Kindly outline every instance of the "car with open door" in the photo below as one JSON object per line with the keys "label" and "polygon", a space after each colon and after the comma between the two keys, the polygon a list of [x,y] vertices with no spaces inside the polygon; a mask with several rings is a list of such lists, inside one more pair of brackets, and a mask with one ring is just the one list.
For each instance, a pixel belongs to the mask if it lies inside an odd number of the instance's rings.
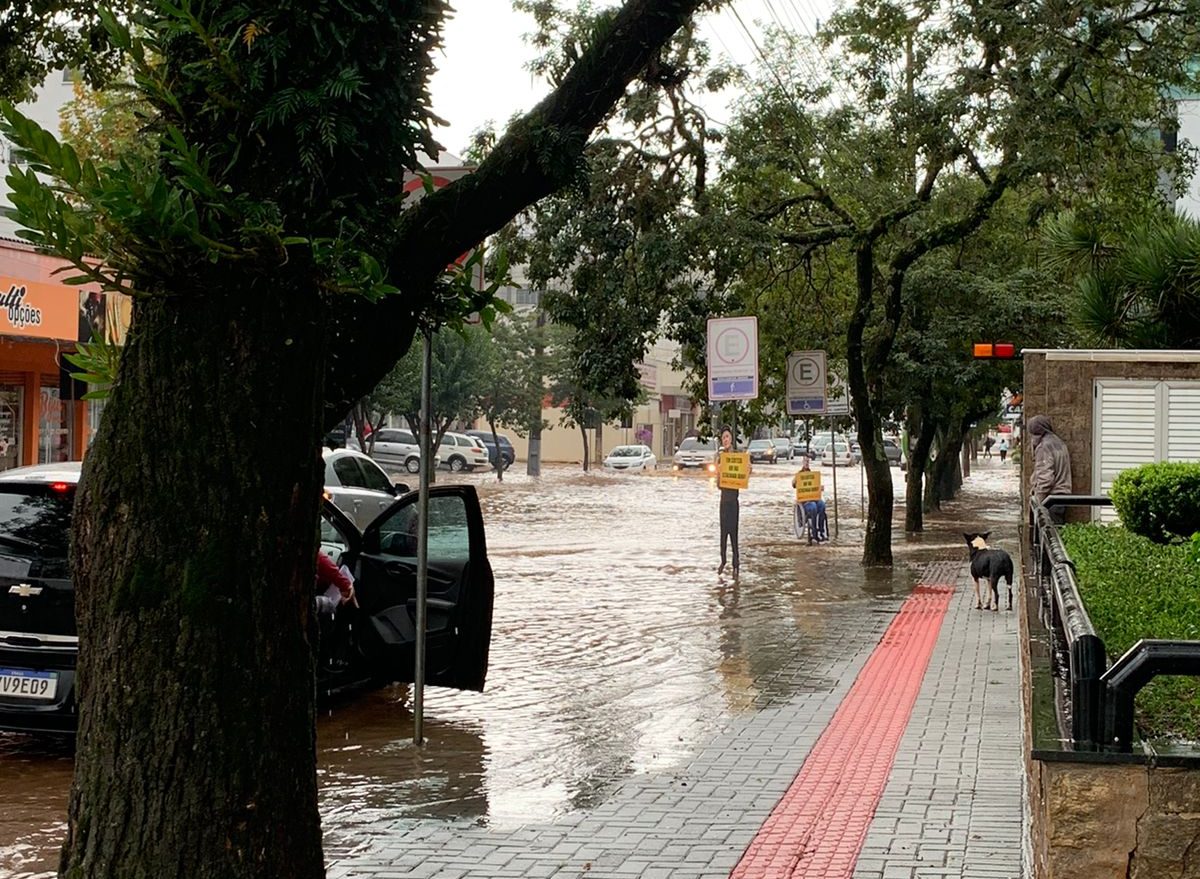
{"label": "car with open door", "polygon": [[[75,672],[78,653],[73,587],[67,553],[74,498],[80,476],[79,462],[22,467],[0,473],[0,730],[72,734],[76,727]],[[339,507],[326,498],[320,521],[320,549],[354,573],[357,604],[344,604],[332,614],[318,614],[314,606],[310,636],[315,640],[318,694],[322,699],[351,689],[412,680],[415,650],[416,544],[417,492],[408,492],[392,500],[361,531]],[[479,502],[473,486],[437,486],[431,489],[430,512],[427,682],[434,685],[481,691],[486,677],[490,641],[494,587]]]}
{"label": "car with open door", "polygon": [[[416,631],[418,493],[412,492],[400,498],[361,532],[336,505],[326,504],[322,515],[321,549],[354,576],[355,602],[341,605],[331,616],[319,615],[318,696],[327,697],[364,686],[413,681]],[[483,519],[475,488],[467,484],[430,487],[429,512],[426,682],[431,685],[482,691],[487,674],[494,596],[494,579],[487,553]]]}

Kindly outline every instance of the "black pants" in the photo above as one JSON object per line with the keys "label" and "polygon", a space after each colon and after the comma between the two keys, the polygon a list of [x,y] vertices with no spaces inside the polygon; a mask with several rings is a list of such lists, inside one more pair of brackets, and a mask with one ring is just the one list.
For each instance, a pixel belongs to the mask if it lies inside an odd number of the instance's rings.
{"label": "black pants", "polygon": [[738,530],[739,516],[739,504],[735,497],[732,501],[722,500],[720,507],[720,555],[722,568],[726,563],[727,558],[726,549],[726,543],[728,537],[732,543],[732,560],[734,571],[739,568]]}

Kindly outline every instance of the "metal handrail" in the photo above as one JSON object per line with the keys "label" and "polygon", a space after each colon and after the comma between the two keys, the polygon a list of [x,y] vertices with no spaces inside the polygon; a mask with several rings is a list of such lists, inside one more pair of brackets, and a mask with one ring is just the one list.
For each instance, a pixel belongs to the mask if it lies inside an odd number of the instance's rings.
{"label": "metal handrail", "polygon": [[1102,640],[1097,634],[1080,596],[1075,578],[1074,565],[1066,551],[1057,528],[1051,517],[1048,506],[1099,506],[1111,504],[1110,499],[1100,496],[1056,495],[1039,502],[1033,497],[1030,503],[1030,538],[1042,607],[1050,618],[1045,621],[1056,643],[1051,653],[1054,666],[1059,663],[1060,647],[1067,658],[1066,678],[1070,694],[1065,713],[1069,715],[1072,741],[1077,749],[1095,750],[1103,741],[1104,686],[1100,679],[1107,666],[1107,654]]}
{"label": "metal handrail", "polygon": [[1200,641],[1140,640],[1109,668],[1103,640],[1097,635],[1079,594],[1074,564],[1067,553],[1048,508],[1052,506],[1111,506],[1111,499],[1103,496],[1081,495],[1058,495],[1048,497],[1042,502],[1030,499],[1029,540],[1043,617],[1055,643],[1051,653],[1053,666],[1059,663],[1059,646],[1065,647],[1070,698],[1067,706],[1074,746],[1082,750],[1114,750],[1128,753],[1133,749],[1134,703],[1137,693],[1157,675],[1200,675]]}
{"label": "metal handrail", "polygon": [[1125,752],[1131,751],[1134,726],[1134,703],[1137,693],[1157,675],[1177,675],[1200,676],[1200,642],[1144,639],[1137,642],[1102,675],[1106,693],[1104,708],[1104,741],[1106,747]]}

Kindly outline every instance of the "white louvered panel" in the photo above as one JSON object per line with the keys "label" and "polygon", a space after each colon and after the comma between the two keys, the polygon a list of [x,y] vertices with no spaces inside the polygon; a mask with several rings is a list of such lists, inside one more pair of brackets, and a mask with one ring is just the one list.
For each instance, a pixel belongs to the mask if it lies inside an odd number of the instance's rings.
{"label": "white louvered panel", "polygon": [[1200,461],[1200,382],[1170,382],[1167,387],[1167,421],[1166,460],[1171,461]]}
{"label": "white louvered panel", "polygon": [[[1106,495],[1111,493],[1112,484],[1118,474],[1129,468],[1154,461],[1158,459],[1157,416],[1157,388],[1155,383],[1107,382],[1098,384],[1098,409],[1094,435],[1098,444],[1096,459],[1098,470],[1096,474],[1099,492]],[[1104,508],[1100,516],[1102,521],[1115,521],[1116,515],[1112,508]]]}

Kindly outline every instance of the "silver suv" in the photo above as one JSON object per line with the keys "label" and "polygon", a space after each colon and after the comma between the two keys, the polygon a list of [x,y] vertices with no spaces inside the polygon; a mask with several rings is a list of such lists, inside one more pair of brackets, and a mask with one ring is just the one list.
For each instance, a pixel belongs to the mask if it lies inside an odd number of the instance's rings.
{"label": "silver suv", "polygon": [[715,439],[703,440],[697,437],[684,438],[673,458],[673,469],[677,470],[694,468],[709,469],[715,466],[717,448]]}
{"label": "silver suv", "polygon": [[[367,441],[367,451],[372,458],[381,464],[404,467],[407,472],[415,474],[420,472],[420,451],[417,439],[410,430],[399,428],[379,428]],[[435,455],[434,465],[435,469],[440,463],[440,456]]]}

